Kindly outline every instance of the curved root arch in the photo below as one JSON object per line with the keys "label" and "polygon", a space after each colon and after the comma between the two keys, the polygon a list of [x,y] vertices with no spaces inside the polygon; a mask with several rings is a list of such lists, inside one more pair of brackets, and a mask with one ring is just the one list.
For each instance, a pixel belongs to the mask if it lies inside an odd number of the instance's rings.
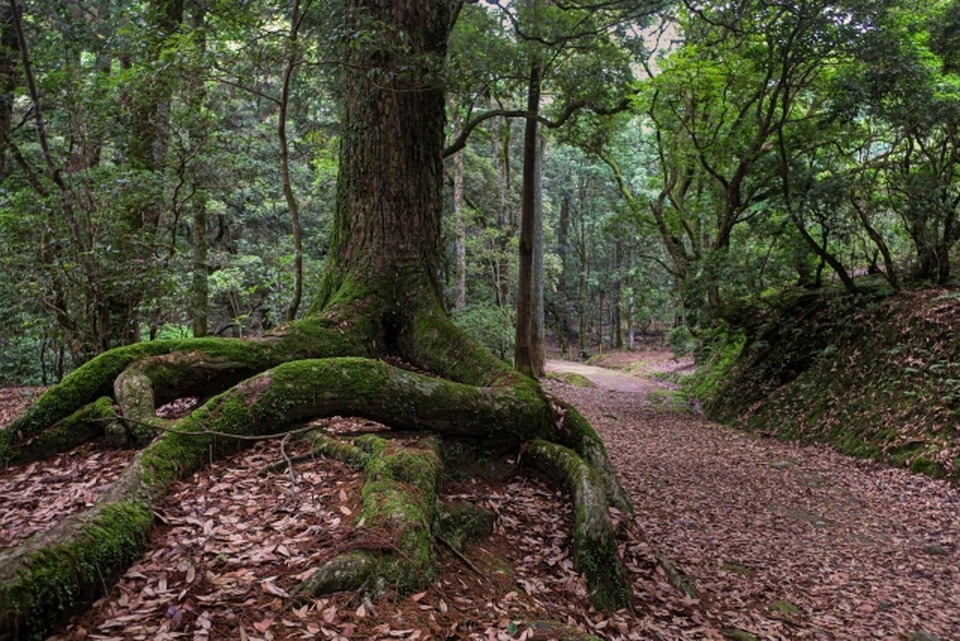
{"label": "curved root arch", "polygon": [[[152,523],[152,509],[176,480],[200,468],[210,457],[238,449],[239,438],[256,438],[287,431],[301,422],[334,415],[352,415],[375,420],[394,428],[517,446],[530,442],[528,461],[566,485],[575,503],[574,558],[587,579],[594,605],[605,610],[628,606],[631,592],[616,553],[607,506],[631,509],[596,433],[574,409],[550,402],[536,382],[514,372],[469,340],[437,308],[428,310],[404,324],[393,338],[371,332],[370,323],[347,326],[330,316],[311,319],[286,329],[282,334],[257,341],[199,340],[146,343],[111,351],[80,368],[47,394],[19,421],[0,436],[0,458],[17,458],[21,439],[40,443],[49,430],[90,435],[76,424],[122,424],[134,442],[151,439],[116,483],[88,512],[71,517],[53,529],[0,554],[0,633],[11,631],[20,636],[41,635],[55,623],[49,612],[65,615],[94,597],[141,553]],[[356,550],[319,569],[300,592],[364,588],[375,592],[387,582],[403,590],[420,589],[432,576],[432,543],[440,465],[433,440],[405,451],[381,439],[352,442],[326,440],[324,449],[365,470],[364,519],[368,526],[395,533],[396,550]],[[168,427],[158,420],[153,407],[164,400],[191,393],[208,397],[210,390],[225,390]],[[437,378],[366,357],[383,351],[390,345],[416,363],[445,378]],[[104,398],[112,394],[120,409],[116,417],[104,416]]]}

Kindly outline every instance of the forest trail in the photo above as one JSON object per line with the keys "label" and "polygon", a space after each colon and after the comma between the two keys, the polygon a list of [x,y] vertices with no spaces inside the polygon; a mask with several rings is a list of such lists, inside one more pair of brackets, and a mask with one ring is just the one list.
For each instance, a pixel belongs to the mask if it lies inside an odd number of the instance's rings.
{"label": "forest trail", "polygon": [[616,370],[584,364],[579,362],[549,359],[546,363],[546,371],[553,373],[572,373],[584,376],[602,390],[643,394],[649,394],[652,390],[662,388],[660,384],[648,378],[636,376]]}
{"label": "forest trail", "polygon": [[598,429],[637,509],[636,522],[651,546],[674,566],[699,592],[697,605],[713,628],[702,638],[769,639],[960,639],[960,490],[939,481],[843,456],[823,446],[803,446],[740,432],[679,411],[666,411],[649,397],[650,390],[662,387],[650,379],[635,376],[635,392],[618,390],[630,387],[619,372],[612,376],[583,365],[551,362],[552,371],[575,371],[595,380],[597,388],[579,388],[554,382],[547,383],[553,393],[574,404]]}

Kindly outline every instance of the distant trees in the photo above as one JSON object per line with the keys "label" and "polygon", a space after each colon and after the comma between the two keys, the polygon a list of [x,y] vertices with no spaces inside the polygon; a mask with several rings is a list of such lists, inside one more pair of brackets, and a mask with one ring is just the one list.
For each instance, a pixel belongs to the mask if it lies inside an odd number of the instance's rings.
{"label": "distant trees", "polygon": [[[324,248],[315,244],[297,251],[289,197],[294,194],[312,214],[301,224],[308,232],[325,229],[331,216],[336,136],[333,99],[326,103],[329,65],[303,76],[292,72],[323,57],[331,35],[318,30],[290,46],[291,22],[316,21],[324,11],[319,2],[305,4],[292,21],[289,7],[256,3],[210,7],[187,0],[158,0],[144,3],[23,1],[13,2],[22,18],[24,47],[19,47],[9,6],[0,15],[0,113],[3,195],[0,199],[0,236],[4,241],[3,312],[16,332],[17,371],[0,374],[21,381],[53,376],[111,346],[161,335],[257,332],[282,321],[296,308],[296,290],[318,263]],[[38,101],[32,100],[24,60],[30,61]]]}
{"label": "distant trees", "polygon": [[745,0],[741,2],[685,4],[666,18],[678,34],[673,45],[650,68],[633,107],[641,132],[636,153],[611,138],[594,147],[610,168],[640,230],[656,231],[689,324],[708,325],[720,318],[735,318],[739,302],[795,282],[805,286],[822,286],[825,274],[855,291],[857,274],[880,273],[896,288],[906,277],[946,282],[958,239],[957,122],[960,76],[955,75],[957,2],[913,3],[832,2],[801,0],[775,4]]}
{"label": "distant trees", "polygon": [[[913,278],[945,283],[950,277],[960,232],[957,163],[960,144],[960,10],[955,0],[928,3],[808,0],[677,3],[629,0],[591,4],[530,1],[463,3],[450,37],[450,57],[442,73],[447,85],[447,212],[443,226],[445,303],[466,329],[526,371],[540,372],[545,329],[569,353],[625,344],[642,328],[680,323],[694,327],[737,314],[741,302],[793,283],[812,288],[833,281],[855,290],[859,274],[876,273],[896,287]],[[327,252],[323,232],[331,223],[340,131],[335,44],[342,35],[342,10],[326,0],[216,4],[169,0],[134,3],[18,0],[0,10],[0,232],[3,243],[0,313],[18,337],[4,339],[15,380],[50,378],[110,346],[160,335],[253,334],[302,314],[302,294]],[[23,48],[18,41],[13,6],[22,14]],[[37,101],[30,92],[24,61],[30,62]]]}

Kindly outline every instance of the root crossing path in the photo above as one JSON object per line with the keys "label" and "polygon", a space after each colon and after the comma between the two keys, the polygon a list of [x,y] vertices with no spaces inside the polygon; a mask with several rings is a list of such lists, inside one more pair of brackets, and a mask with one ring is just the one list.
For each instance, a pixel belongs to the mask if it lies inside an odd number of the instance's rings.
{"label": "root crossing path", "polygon": [[579,408],[599,430],[637,509],[637,523],[652,546],[698,593],[693,599],[714,628],[710,638],[753,639],[906,639],[919,641],[960,639],[960,490],[940,481],[844,456],[822,446],[803,446],[743,433],[676,410],[665,410],[654,391],[663,387],[651,379],[553,360],[547,371],[575,371],[591,379],[598,387],[580,388],[553,382],[551,391]]}

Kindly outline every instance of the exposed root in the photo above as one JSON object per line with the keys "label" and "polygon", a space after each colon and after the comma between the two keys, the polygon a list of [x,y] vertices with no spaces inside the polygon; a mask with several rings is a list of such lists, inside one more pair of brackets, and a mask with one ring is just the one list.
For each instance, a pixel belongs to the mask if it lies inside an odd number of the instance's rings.
{"label": "exposed root", "polygon": [[608,611],[630,606],[632,592],[624,569],[617,554],[615,537],[608,510],[609,504],[599,475],[573,451],[555,443],[536,439],[527,446],[526,455],[531,464],[564,484],[570,492],[574,505],[574,566],[585,576],[592,601],[598,609]]}
{"label": "exposed root", "polygon": [[20,545],[0,552],[0,639],[8,632],[15,639],[42,639],[57,618],[73,612],[78,605],[91,601],[131,563],[142,554],[153,520],[149,497],[143,485],[141,459],[138,455],[113,487],[90,510],[71,516],[47,532],[30,538]]}
{"label": "exposed root", "polygon": [[365,480],[362,492],[362,509],[357,528],[390,532],[392,544],[388,549],[360,549],[338,555],[326,563],[294,590],[298,598],[308,598],[338,591],[362,589],[377,594],[390,586],[404,594],[423,587],[434,578],[433,527],[436,517],[437,490],[441,469],[437,442],[433,439],[426,439],[423,446],[406,446],[371,435],[358,438],[359,448],[349,446],[336,450],[355,460],[357,456],[352,450],[362,450],[370,453],[363,470]]}
{"label": "exposed root", "polygon": [[[242,440],[292,432],[303,421],[336,415],[361,416],[397,429],[430,432],[513,449],[531,441],[530,458],[568,484],[576,505],[575,560],[588,581],[595,606],[603,610],[621,607],[629,601],[606,510],[608,501],[625,511],[631,510],[597,435],[574,409],[550,404],[535,380],[520,376],[465,338],[437,309],[403,323],[397,344],[411,361],[445,377],[436,378],[362,357],[383,351],[383,337],[369,320],[344,321],[344,314],[323,314],[259,341],[211,339],[143,343],[110,351],[82,366],[46,394],[12,427],[0,432],[0,463],[40,456],[104,434],[118,441],[150,442],[106,495],[89,511],[70,518],[48,532],[0,554],[0,636],[39,637],[77,607],[95,598],[113,578],[140,554],[153,521],[152,508],[175,480],[200,468],[211,459],[237,450]],[[360,526],[368,531],[366,547],[349,550],[319,569],[299,590],[300,596],[345,589],[376,593],[390,586],[402,592],[419,589],[434,577],[434,543],[438,521],[436,493],[441,468],[438,440],[430,438],[406,447],[373,435],[364,435],[347,444],[315,430],[309,434],[317,452],[340,459],[365,472]],[[169,426],[157,418],[155,406],[182,395],[210,399]],[[115,394],[122,416],[118,419],[109,396]],[[353,356],[309,360],[315,354]],[[539,439],[560,440],[571,449]],[[351,308],[357,319],[371,318]]]}
{"label": "exposed root", "polygon": [[380,565],[380,561],[375,554],[361,550],[355,550],[337,556],[327,562],[291,591],[291,596],[298,602],[310,600],[316,596],[345,591],[367,591]]}
{"label": "exposed root", "polygon": [[628,514],[634,514],[634,509],[627,493],[623,488],[608,456],[602,440],[590,424],[573,406],[558,400],[552,400],[557,416],[559,442],[573,450],[591,467],[597,472],[599,481],[604,490],[611,505]]}
{"label": "exposed root", "polygon": [[[56,454],[68,451],[83,444],[116,432],[124,432],[110,398],[105,396],[81,408],[69,416],[56,423],[46,430],[27,440],[10,453],[10,464],[22,464],[47,458]],[[115,442],[109,438],[109,445],[120,446],[127,442],[125,437],[120,441]]]}
{"label": "exposed root", "polygon": [[[115,382],[129,369],[132,378],[143,377],[157,405],[186,395],[207,398],[232,386],[244,379],[285,362],[322,356],[368,356],[373,354],[368,328],[360,321],[346,321],[340,314],[332,313],[319,317],[312,317],[284,327],[274,334],[255,340],[208,338],[150,341],[112,349],[92,359],[66,376],[63,381],[43,394],[18,421],[0,432],[0,466],[9,463],[21,443],[33,439],[77,410],[101,398],[115,393]],[[136,407],[130,419],[149,424],[144,418],[150,404],[131,398],[121,402]]]}
{"label": "exposed root", "polygon": [[493,533],[496,515],[491,511],[465,501],[457,501],[443,507],[443,512],[440,517],[438,538],[445,544],[458,553],[462,550],[465,543],[488,537]]}

